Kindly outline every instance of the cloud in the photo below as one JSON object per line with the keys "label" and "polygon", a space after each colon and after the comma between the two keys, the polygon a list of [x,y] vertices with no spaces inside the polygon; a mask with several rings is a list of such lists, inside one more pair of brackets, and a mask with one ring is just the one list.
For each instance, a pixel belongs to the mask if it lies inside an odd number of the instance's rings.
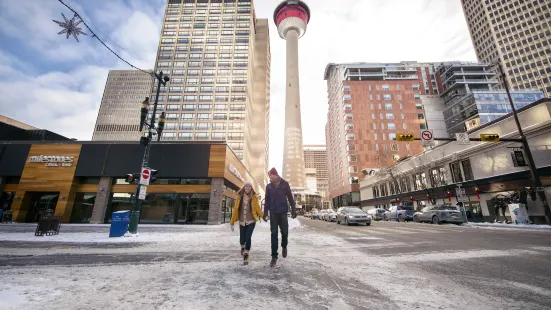
{"label": "cloud", "polygon": [[[444,0],[309,0],[312,17],[307,33],[299,42],[301,100],[304,143],[324,143],[327,117],[327,93],[323,73],[328,62],[398,62],[404,60],[435,61],[476,59],[463,14],[460,1]],[[0,91],[3,95],[0,112],[35,126],[49,129],[71,137],[90,140],[97,115],[108,70],[130,68],[88,35],[78,43],[58,35],[60,29],[51,19],[60,20],[62,11],[69,19],[73,15],[57,1],[22,1],[0,0],[0,39],[10,41],[0,47]],[[63,0],[76,9],[106,43],[131,62],[149,70],[153,67],[166,0]],[[282,0],[256,0],[256,17],[270,19],[271,57],[270,166],[281,167],[283,146],[285,91],[285,41],[279,37],[272,20],[273,10]]]}

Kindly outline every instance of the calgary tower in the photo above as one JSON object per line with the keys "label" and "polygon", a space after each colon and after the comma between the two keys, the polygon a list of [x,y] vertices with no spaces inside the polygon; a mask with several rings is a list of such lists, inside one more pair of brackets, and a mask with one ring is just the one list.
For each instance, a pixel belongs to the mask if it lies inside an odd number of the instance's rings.
{"label": "calgary tower", "polygon": [[286,40],[286,92],[285,115],[285,127],[283,163],[282,172],[284,179],[288,181],[293,188],[305,188],[305,175],[303,151],[299,81],[298,48],[298,39],[305,34],[310,17],[310,11],[307,5],[303,1],[287,0],[277,6],[274,12],[274,21],[277,27],[280,37]]}

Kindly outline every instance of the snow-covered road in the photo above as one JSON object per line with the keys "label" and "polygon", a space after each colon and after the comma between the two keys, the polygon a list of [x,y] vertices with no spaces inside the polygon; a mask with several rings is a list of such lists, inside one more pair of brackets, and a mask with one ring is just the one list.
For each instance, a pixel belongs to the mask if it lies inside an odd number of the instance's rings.
{"label": "snow-covered road", "polygon": [[[508,298],[506,294],[497,298],[476,290],[469,286],[415,267],[415,262],[504,257],[523,255],[528,258],[550,250],[544,247],[539,250],[513,249],[509,251],[489,250],[411,253],[384,257],[369,250],[385,246],[382,238],[353,230],[347,231],[347,237],[328,234],[294,220],[291,225],[288,259],[280,258],[278,267],[273,269],[268,266],[270,257],[270,234],[268,224],[257,225],[253,238],[250,266],[242,266],[238,243],[238,233],[230,231],[228,225],[212,227],[196,226],[150,229],[136,238],[108,239],[105,232],[77,233],[64,233],[54,237],[46,237],[38,243],[30,243],[35,237],[23,232],[0,236],[0,241],[20,242],[22,246],[0,247],[0,309],[218,309],[499,309],[543,309],[540,304]],[[537,287],[524,288],[545,299],[551,299],[549,292]],[[395,246],[388,242],[387,247]]]}

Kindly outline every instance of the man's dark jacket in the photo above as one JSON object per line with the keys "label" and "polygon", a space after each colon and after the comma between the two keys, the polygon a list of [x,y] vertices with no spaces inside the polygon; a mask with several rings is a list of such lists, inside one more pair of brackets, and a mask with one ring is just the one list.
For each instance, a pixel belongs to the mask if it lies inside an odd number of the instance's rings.
{"label": "man's dark jacket", "polygon": [[271,213],[287,213],[289,209],[288,208],[288,202],[291,206],[292,212],[296,212],[296,205],[288,182],[280,178],[279,185],[278,187],[276,184],[270,183],[266,186],[266,193],[264,211],[265,215],[268,211]]}

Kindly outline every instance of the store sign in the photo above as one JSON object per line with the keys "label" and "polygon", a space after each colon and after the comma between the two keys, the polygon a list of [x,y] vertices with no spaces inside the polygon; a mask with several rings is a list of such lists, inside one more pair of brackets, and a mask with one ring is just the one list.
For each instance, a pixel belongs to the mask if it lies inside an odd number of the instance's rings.
{"label": "store sign", "polygon": [[240,180],[243,182],[245,182],[244,178],[243,178],[238,170],[231,164],[228,166],[228,170],[235,176]]}
{"label": "store sign", "polygon": [[50,167],[69,167],[73,165],[74,160],[74,156],[47,156],[41,155],[39,156],[32,156],[29,158],[29,162],[32,163],[45,163],[45,166]]}

